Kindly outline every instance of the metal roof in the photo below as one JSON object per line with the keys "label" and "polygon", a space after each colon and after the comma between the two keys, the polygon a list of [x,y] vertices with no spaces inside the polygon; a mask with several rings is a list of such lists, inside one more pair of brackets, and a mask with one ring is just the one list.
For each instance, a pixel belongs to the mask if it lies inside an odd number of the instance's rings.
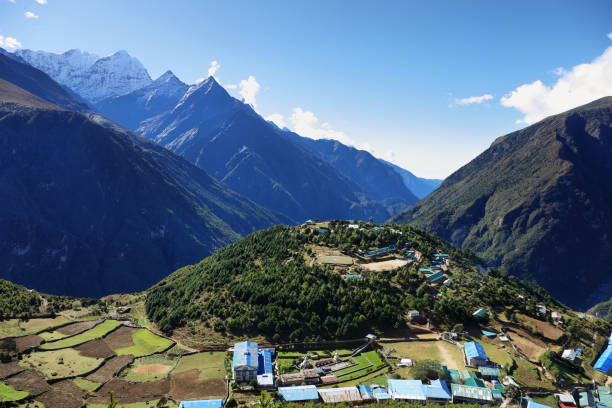
{"label": "metal roof", "polygon": [[441,271],[428,276],[426,279],[430,282],[432,282],[432,283],[444,278],[444,273]]}
{"label": "metal roof", "polygon": [[473,317],[474,316],[480,317],[483,316],[487,313],[487,309],[483,308],[481,308],[477,310],[473,313]]}
{"label": "metal roof", "polygon": [[608,374],[612,368],[612,344],[609,344],[608,346],[601,355],[596,362],[593,367],[597,370]]}
{"label": "metal roof", "polygon": [[572,395],[568,394],[556,394],[554,395],[558,397],[560,403],[570,404],[574,405],[576,404],[574,399]]}
{"label": "metal roof", "polygon": [[369,386],[365,385],[359,385],[358,388],[361,394],[362,399],[366,400],[369,399],[373,399],[374,397],[371,390]]}
{"label": "metal roof", "polygon": [[424,389],[426,398],[445,399],[449,400],[452,398],[449,390],[445,382],[441,380],[432,380],[429,385],[423,385]]}
{"label": "metal roof", "polygon": [[259,351],[258,356],[258,375],[269,374],[273,374],[272,358],[272,354],[270,350],[266,349]]}
{"label": "metal roof", "polygon": [[594,407],[596,402],[595,401],[593,394],[590,390],[588,390],[579,393],[579,403],[580,407],[588,407],[586,406]]}
{"label": "metal roof", "polygon": [[600,402],[608,408],[612,408],[612,387],[606,386],[597,386]]}
{"label": "metal roof", "polygon": [[482,345],[476,342],[472,341],[464,344],[465,350],[466,355],[468,359],[473,359],[488,360],[487,356]]}
{"label": "metal roof", "polygon": [[466,398],[483,401],[489,401],[489,402],[494,400],[491,389],[480,387],[475,387],[466,385],[458,384],[451,384],[451,389],[453,397]]}
{"label": "metal roof", "polygon": [[224,401],[223,399],[212,399],[210,400],[201,400],[187,401],[183,401],[179,404],[179,408],[222,408]]}
{"label": "metal roof", "polygon": [[317,388],[313,385],[304,385],[306,386],[284,387],[279,387],[278,392],[285,401],[301,401],[318,400],[319,396]]}
{"label": "metal roof", "polygon": [[460,383],[461,383],[461,377],[458,370],[454,369],[444,369],[446,376],[447,374],[447,380],[448,378],[451,382]]}
{"label": "metal roof", "polygon": [[425,391],[422,382],[419,380],[401,380],[389,379],[388,384],[390,392],[394,399],[426,400]]}
{"label": "metal roof", "polygon": [[319,389],[318,391],[321,398],[325,403],[345,402],[358,401],[362,401],[361,395],[358,388],[354,386],[344,387],[324,389]]}
{"label": "metal roof", "polygon": [[375,384],[371,386],[374,396],[377,400],[390,399],[391,399],[391,396],[386,388],[385,388]]}
{"label": "metal roof", "polygon": [[528,402],[527,407],[528,408],[552,408],[552,407],[542,404],[536,402],[532,400]]}
{"label": "metal roof", "polygon": [[490,376],[499,377],[500,373],[500,372],[499,368],[487,367],[479,367],[479,372],[484,376]]}
{"label": "metal roof", "polygon": [[253,342],[246,341],[234,344],[233,365],[234,369],[238,368],[247,369],[258,369],[258,344]]}

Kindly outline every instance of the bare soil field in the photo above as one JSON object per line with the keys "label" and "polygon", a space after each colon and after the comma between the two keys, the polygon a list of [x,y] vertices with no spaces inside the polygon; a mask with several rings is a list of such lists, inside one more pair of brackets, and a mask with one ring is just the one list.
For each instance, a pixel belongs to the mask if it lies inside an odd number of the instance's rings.
{"label": "bare soil field", "polygon": [[69,394],[66,394],[52,390],[44,393],[36,398],[36,400],[42,403],[45,407],[60,408],[81,408],[83,405],[81,399],[78,399]]}
{"label": "bare soil field", "polygon": [[113,391],[114,395],[119,398],[135,398],[141,401],[144,401],[159,398],[170,393],[170,380],[166,378],[161,380],[148,382],[136,383],[118,379],[113,379],[101,387],[96,394],[100,397],[107,397],[109,392]]}
{"label": "bare soil field", "polygon": [[58,382],[51,385],[52,390],[56,392],[64,394],[73,396],[75,398],[80,399],[87,395],[87,391],[86,391],[79,387],[70,380],[65,380]]}
{"label": "bare soil field", "polygon": [[180,373],[171,375],[172,385],[172,389],[169,391],[172,398],[178,401],[207,397],[223,397],[226,392],[226,384],[224,380],[217,380],[199,381],[199,370],[193,369]]}
{"label": "bare soil field", "polygon": [[35,335],[26,335],[28,336],[18,337],[14,339],[16,344],[17,350],[20,352],[39,346],[44,340],[42,337]]}
{"label": "bare soil field", "polygon": [[13,375],[21,372],[25,370],[26,369],[20,366],[15,362],[9,362],[11,363],[6,363],[0,364],[0,379],[2,379]]}
{"label": "bare soil field", "polygon": [[536,343],[530,339],[513,332],[506,333],[513,343],[518,347],[520,351],[532,360],[538,360],[540,356],[546,352],[546,348],[541,345]]}
{"label": "bare soil field", "polygon": [[394,259],[392,260],[364,264],[358,265],[362,268],[369,271],[379,272],[385,271],[389,271],[403,266],[409,263],[409,260]]}
{"label": "bare soil field", "polygon": [[159,364],[146,364],[144,365],[139,365],[134,368],[133,371],[140,374],[152,375],[157,374],[164,374],[169,372],[173,367],[169,365]]}
{"label": "bare soil field", "polygon": [[36,372],[32,370],[26,370],[12,377],[8,378],[5,382],[7,383],[15,389],[29,392],[32,396],[36,396],[41,394],[51,389],[50,387],[41,375]]}
{"label": "bare soil field", "polygon": [[130,347],[134,345],[132,335],[140,330],[137,328],[133,328],[125,326],[122,326],[104,338],[104,341],[114,350],[127,347]]}
{"label": "bare soil field", "polygon": [[90,381],[101,383],[111,380],[114,376],[118,372],[133,361],[133,356],[118,356],[112,358],[104,363],[100,368],[85,378]]}
{"label": "bare soil field", "polygon": [[79,322],[67,325],[57,329],[56,331],[64,335],[69,336],[75,335],[83,332],[92,328],[103,321],[101,318],[97,320],[93,320],[89,321]]}
{"label": "bare soil field", "polygon": [[84,343],[78,346],[74,347],[81,355],[87,357],[102,358],[106,359],[116,354],[113,351],[105,341],[101,339],[97,339],[89,342]]}
{"label": "bare soil field", "polygon": [[537,331],[545,337],[554,341],[558,340],[563,334],[563,331],[552,324],[548,322],[538,320],[534,318],[525,315],[519,314],[519,319],[535,327]]}

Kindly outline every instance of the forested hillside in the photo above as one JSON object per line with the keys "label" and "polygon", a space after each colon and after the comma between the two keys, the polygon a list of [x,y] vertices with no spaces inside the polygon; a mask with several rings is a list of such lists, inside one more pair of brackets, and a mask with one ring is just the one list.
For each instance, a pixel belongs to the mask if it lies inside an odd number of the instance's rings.
{"label": "forested hillside", "polygon": [[[526,314],[534,314],[536,302],[562,307],[541,288],[497,272],[481,273],[476,265],[485,263],[472,252],[458,249],[443,240],[411,226],[375,228],[364,223],[361,229],[347,228],[347,222],[329,222],[331,231],[308,226],[294,227],[279,226],[255,233],[205,259],[197,265],[182,268],[149,290],[146,299],[146,314],[166,332],[185,327],[195,333],[201,327],[230,336],[261,335],[270,340],[332,339],[359,336],[370,330],[381,330],[404,327],[407,310],[431,311],[435,322],[445,327],[475,321],[472,312],[479,307],[507,307]],[[338,250],[357,258],[360,251],[394,244],[398,249],[395,256],[400,260],[412,250],[420,254],[420,260],[406,261],[406,265],[384,272],[370,272],[365,265],[352,264],[348,269],[321,263],[317,253]],[[438,250],[448,253],[452,262],[447,274],[453,281],[452,287],[430,285],[420,268],[428,266]],[[359,273],[359,279],[349,279],[347,273]]]}

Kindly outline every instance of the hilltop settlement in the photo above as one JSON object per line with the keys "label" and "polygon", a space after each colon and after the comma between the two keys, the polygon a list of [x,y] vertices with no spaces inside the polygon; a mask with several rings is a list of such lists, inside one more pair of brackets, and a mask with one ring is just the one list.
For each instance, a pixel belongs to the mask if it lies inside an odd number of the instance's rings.
{"label": "hilltop settlement", "polygon": [[612,408],[612,324],[590,315],[577,313],[550,297],[544,290],[488,267],[483,260],[415,227],[338,220],[326,222],[310,220],[296,227],[280,226],[254,233],[192,266],[184,267],[143,293],[112,295],[99,300],[49,296],[3,281],[0,330],[0,401],[8,407],[103,407],[110,406],[203,408],[289,406],[321,404],[466,404],[512,406],[528,408]]}

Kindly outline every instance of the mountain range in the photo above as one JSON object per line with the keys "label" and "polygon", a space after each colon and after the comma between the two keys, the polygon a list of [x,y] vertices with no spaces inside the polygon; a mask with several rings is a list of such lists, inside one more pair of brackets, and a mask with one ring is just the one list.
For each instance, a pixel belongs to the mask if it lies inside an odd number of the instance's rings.
{"label": "mountain range", "polygon": [[113,292],[140,290],[156,282],[174,269],[196,261],[253,231],[276,224],[290,222],[287,218],[264,208],[240,196],[179,156],[105,119],[98,122],[98,115],[77,113],[83,106],[70,98],[66,91],[42,71],[0,54],[0,273],[0,277],[50,293],[99,296]]}
{"label": "mountain range", "polygon": [[549,117],[533,125],[499,138],[482,154],[444,180],[439,188],[405,212],[392,218],[393,222],[410,223],[424,228],[463,247],[473,249],[491,263],[524,279],[535,280],[566,304],[584,310],[597,302],[608,299],[612,290],[612,245],[609,238],[612,234],[612,134],[612,97],[607,97],[558,115]]}

